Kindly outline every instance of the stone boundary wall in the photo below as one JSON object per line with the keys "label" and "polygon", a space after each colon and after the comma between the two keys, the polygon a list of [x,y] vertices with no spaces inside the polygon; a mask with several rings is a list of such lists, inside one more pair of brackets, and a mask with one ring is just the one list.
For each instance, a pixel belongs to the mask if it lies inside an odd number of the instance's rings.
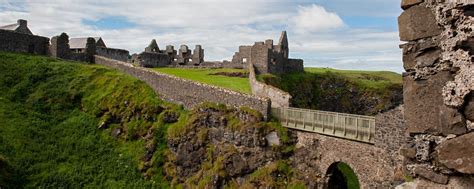
{"label": "stone boundary wall", "polygon": [[120,61],[127,62],[129,58],[129,51],[121,49],[109,48],[97,47],[96,50],[97,55]]}
{"label": "stone boundary wall", "polygon": [[[417,180],[424,180],[442,185],[448,188],[474,188],[474,62],[474,1],[468,1],[414,0],[402,0],[401,7],[404,11],[398,18],[400,40],[407,42],[399,46],[403,49],[403,58],[405,73],[403,74],[404,90],[405,119],[407,131],[410,135],[410,143],[402,149],[408,172]],[[458,185],[453,181],[471,177],[468,187]],[[425,184],[417,184],[421,188],[430,188]]]}
{"label": "stone boundary wall", "polygon": [[271,101],[271,106],[274,107],[289,107],[290,105],[290,101],[292,97],[290,94],[282,90],[270,85],[257,81],[254,67],[253,67],[250,62],[249,66],[249,78],[251,89],[253,94],[257,96],[269,98]]}
{"label": "stone boundary wall", "polygon": [[158,94],[165,100],[184,105],[185,107],[189,109],[204,102],[212,102],[224,104],[235,107],[248,107],[258,111],[264,115],[265,119],[267,118],[270,112],[270,99],[262,98],[225,89],[209,85],[199,83],[160,73],[146,69],[147,68],[135,67],[128,63],[114,60],[96,55],[95,58],[95,63],[111,67],[131,75],[147,83]]}
{"label": "stone boundary wall", "polygon": [[45,37],[20,33],[14,31],[2,30],[0,28],[0,51],[14,52],[21,53],[28,53],[42,55],[49,55],[49,38]]}

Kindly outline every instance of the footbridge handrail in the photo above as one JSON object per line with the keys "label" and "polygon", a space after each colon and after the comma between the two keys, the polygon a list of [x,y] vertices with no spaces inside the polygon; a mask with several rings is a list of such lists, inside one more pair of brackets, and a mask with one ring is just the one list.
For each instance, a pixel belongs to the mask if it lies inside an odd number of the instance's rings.
{"label": "footbridge handrail", "polygon": [[272,115],[280,120],[282,125],[288,128],[312,132],[332,136],[369,143],[374,144],[375,130],[375,117],[369,116],[350,114],[333,112],[314,110],[297,108],[287,107],[280,107],[276,108],[272,108]]}

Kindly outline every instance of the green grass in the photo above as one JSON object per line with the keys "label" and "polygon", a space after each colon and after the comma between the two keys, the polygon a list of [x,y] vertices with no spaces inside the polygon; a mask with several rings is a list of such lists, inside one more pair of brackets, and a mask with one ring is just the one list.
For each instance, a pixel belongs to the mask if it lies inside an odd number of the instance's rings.
{"label": "green grass", "polygon": [[342,173],[343,174],[347,184],[347,188],[350,189],[359,189],[360,187],[360,185],[357,176],[349,165],[346,164],[341,162],[337,164],[337,167]]}
{"label": "green grass", "polygon": [[361,86],[368,88],[377,89],[382,88],[390,84],[402,84],[402,78],[400,74],[394,72],[386,71],[372,71],[350,70],[340,70],[328,68],[305,68],[305,72],[316,74],[321,74],[332,73],[340,75]]}
{"label": "green grass", "polygon": [[[160,114],[166,110],[174,109],[179,110],[177,106],[164,102],[144,83],[126,75],[101,66],[62,61],[40,56],[5,53],[0,53],[0,114],[0,155],[3,161],[8,163],[8,173],[0,168],[0,173],[10,177],[0,179],[1,188],[148,188],[152,187],[165,188],[169,185],[162,177],[163,154],[166,149],[166,130],[169,125],[165,125],[159,120]],[[151,129],[155,130],[154,142],[158,145],[153,157],[153,175],[150,180],[145,180],[138,168],[140,159],[143,155],[146,141],[139,136]],[[114,127],[122,127],[125,133],[118,138],[113,138],[110,133]],[[110,128],[101,130],[96,127],[102,122],[106,122]]]}
{"label": "green grass", "polygon": [[244,93],[250,94],[251,92],[250,86],[248,78],[231,77],[219,75],[210,75],[220,72],[246,72],[241,69],[193,69],[171,68],[153,68],[153,70],[163,73],[173,75],[178,77],[195,81],[206,84],[212,85],[229,89]]}

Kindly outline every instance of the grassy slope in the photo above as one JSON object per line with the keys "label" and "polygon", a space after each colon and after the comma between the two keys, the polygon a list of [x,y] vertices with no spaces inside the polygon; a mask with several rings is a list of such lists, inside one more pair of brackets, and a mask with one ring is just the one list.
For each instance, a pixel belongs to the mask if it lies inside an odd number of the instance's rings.
{"label": "grassy slope", "polygon": [[387,71],[370,71],[348,70],[339,70],[328,68],[305,68],[306,72],[315,74],[322,75],[328,72],[339,74],[347,78],[351,81],[363,87],[373,89],[382,89],[388,85],[393,84],[402,84],[402,79],[401,75],[393,72]]}
{"label": "grassy slope", "polygon": [[[157,135],[166,128],[157,118],[163,109],[177,109],[179,108],[161,101],[148,86],[133,78],[100,66],[66,62],[38,56],[0,53],[0,154],[11,166],[10,178],[2,178],[10,182],[3,188],[42,187],[50,188],[69,187],[99,187],[112,188],[147,187],[167,187],[161,176],[160,156],[167,140],[157,137],[158,150],[153,157],[155,168],[150,170],[156,175],[150,180],[145,180],[138,169],[139,160],[144,153],[145,141],[138,136],[151,128],[156,130]],[[125,134],[119,139],[111,138],[110,133],[113,127],[123,127]],[[100,130],[96,127],[103,121],[110,123],[110,129]]]}
{"label": "grassy slope", "polygon": [[153,70],[164,73],[191,80],[196,81],[203,83],[221,87],[237,91],[245,93],[251,93],[250,85],[248,78],[231,77],[219,75],[209,75],[214,73],[223,72],[242,72],[245,70],[237,69],[192,69],[170,68],[154,68]]}
{"label": "grassy slope", "polygon": [[290,93],[293,97],[292,104],[297,107],[323,110],[350,113],[371,115],[375,114],[379,111],[395,106],[401,103],[402,77],[398,73],[383,71],[363,71],[339,70],[324,68],[305,68],[305,73],[295,73],[276,75],[265,74],[258,77],[258,79],[270,84]]}

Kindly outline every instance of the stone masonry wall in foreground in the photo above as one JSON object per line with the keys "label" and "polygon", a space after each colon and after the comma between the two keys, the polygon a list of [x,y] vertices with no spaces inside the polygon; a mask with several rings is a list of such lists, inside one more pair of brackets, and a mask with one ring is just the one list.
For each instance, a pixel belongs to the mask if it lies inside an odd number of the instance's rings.
{"label": "stone masonry wall in foreground", "polygon": [[191,108],[204,102],[212,102],[224,104],[236,107],[247,107],[261,112],[267,119],[269,112],[270,104],[270,100],[221,88],[199,83],[160,73],[139,67],[135,67],[130,64],[95,55],[95,63],[114,68],[129,74],[147,83],[159,96],[165,100],[184,105],[187,108]]}
{"label": "stone masonry wall in foreground", "polygon": [[[404,74],[404,94],[405,118],[407,131],[410,136],[410,143],[401,151],[406,160],[406,169],[417,181],[413,188],[430,187],[425,183],[435,183],[441,186],[457,188],[474,188],[474,91],[474,0],[450,0],[446,1],[436,0],[403,0],[401,5],[404,11],[398,19],[400,40],[408,42],[400,46],[403,50]],[[462,186],[458,184],[457,180],[468,180]]]}

